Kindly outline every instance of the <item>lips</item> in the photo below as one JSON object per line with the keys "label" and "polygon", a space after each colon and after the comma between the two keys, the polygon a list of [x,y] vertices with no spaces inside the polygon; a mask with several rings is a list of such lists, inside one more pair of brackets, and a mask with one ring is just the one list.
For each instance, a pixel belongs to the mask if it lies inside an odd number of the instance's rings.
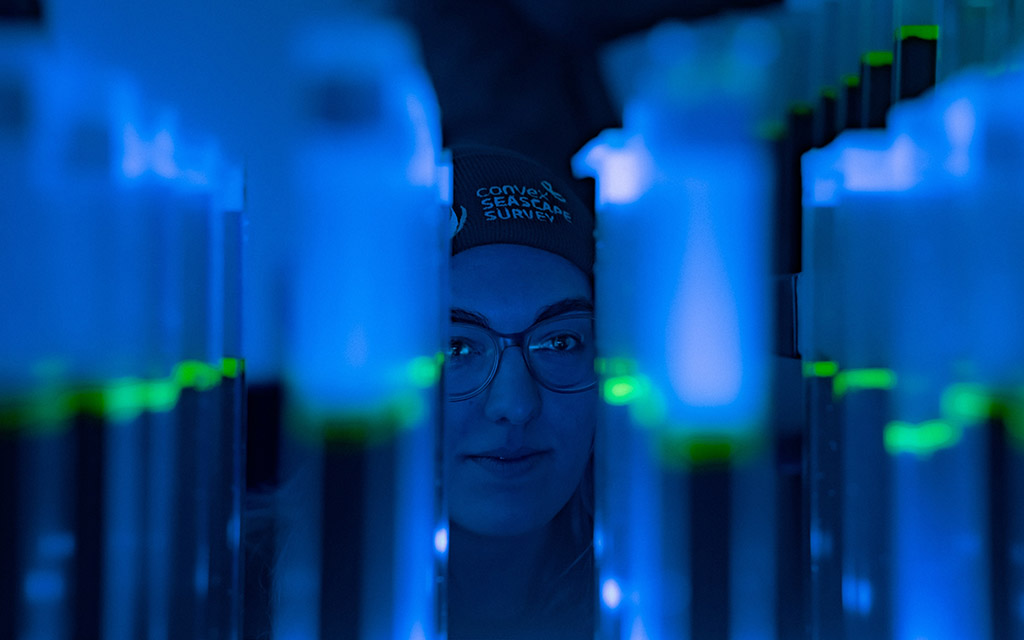
{"label": "lips", "polygon": [[468,457],[484,457],[504,459],[510,459],[508,460],[523,458],[533,455],[543,453],[543,450],[529,447],[501,447],[490,450],[468,455]]}
{"label": "lips", "polygon": [[504,477],[512,477],[526,474],[540,463],[548,451],[529,448],[499,448],[475,454],[467,455],[466,458],[488,472]]}

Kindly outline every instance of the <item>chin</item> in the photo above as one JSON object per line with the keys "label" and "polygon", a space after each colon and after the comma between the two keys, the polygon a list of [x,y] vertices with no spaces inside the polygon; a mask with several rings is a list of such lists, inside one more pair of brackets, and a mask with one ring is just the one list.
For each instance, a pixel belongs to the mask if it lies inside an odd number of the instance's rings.
{"label": "chin", "polygon": [[[474,510],[470,509],[460,510],[452,509],[451,520],[460,527],[477,535],[499,537],[510,537],[528,534],[540,530],[552,520],[557,511],[549,517],[544,513],[524,513],[520,510],[506,508],[502,509]],[[464,511],[476,511],[469,513]]]}

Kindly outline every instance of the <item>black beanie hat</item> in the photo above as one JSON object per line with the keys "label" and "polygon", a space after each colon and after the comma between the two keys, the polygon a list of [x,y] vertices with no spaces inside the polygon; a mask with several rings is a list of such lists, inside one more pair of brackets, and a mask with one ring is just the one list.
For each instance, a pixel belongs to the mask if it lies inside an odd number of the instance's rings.
{"label": "black beanie hat", "polygon": [[570,188],[537,162],[510,150],[480,146],[452,147],[452,157],[454,170],[451,221],[452,255],[476,246],[494,244],[515,244],[533,247],[561,256],[580,268],[588,277],[592,277],[594,257],[594,216]]}

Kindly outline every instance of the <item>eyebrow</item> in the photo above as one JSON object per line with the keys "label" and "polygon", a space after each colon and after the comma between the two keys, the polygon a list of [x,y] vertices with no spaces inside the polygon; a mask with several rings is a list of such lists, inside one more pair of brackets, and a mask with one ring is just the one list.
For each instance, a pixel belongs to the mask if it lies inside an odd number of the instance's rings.
{"label": "eyebrow", "polygon": [[[593,304],[589,299],[577,297],[560,300],[544,307],[538,312],[531,325],[563,314],[575,311],[582,311],[593,312]],[[450,309],[451,321],[472,324],[486,328],[490,328],[490,322],[486,316],[460,308],[454,308]]]}
{"label": "eyebrow", "polygon": [[451,321],[477,325],[486,328],[490,328],[489,320],[483,315],[459,308],[451,308]]}
{"label": "eyebrow", "polygon": [[593,304],[590,300],[580,297],[564,299],[547,306],[540,310],[532,323],[535,324],[544,320],[566,313],[576,311],[584,311],[593,312],[594,309]]}

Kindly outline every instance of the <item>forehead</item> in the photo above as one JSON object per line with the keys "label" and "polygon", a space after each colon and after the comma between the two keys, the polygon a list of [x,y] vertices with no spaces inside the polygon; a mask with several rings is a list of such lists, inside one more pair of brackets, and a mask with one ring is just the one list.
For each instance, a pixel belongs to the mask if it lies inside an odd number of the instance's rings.
{"label": "forehead", "polygon": [[590,282],[579,268],[563,258],[532,247],[499,244],[475,247],[453,256],[451,262],[451,306],[485,316],[495,330],[506,332],[519,331],[530,325],[540,310],[547,306],[565,299],[577,298],[592,299]]}

